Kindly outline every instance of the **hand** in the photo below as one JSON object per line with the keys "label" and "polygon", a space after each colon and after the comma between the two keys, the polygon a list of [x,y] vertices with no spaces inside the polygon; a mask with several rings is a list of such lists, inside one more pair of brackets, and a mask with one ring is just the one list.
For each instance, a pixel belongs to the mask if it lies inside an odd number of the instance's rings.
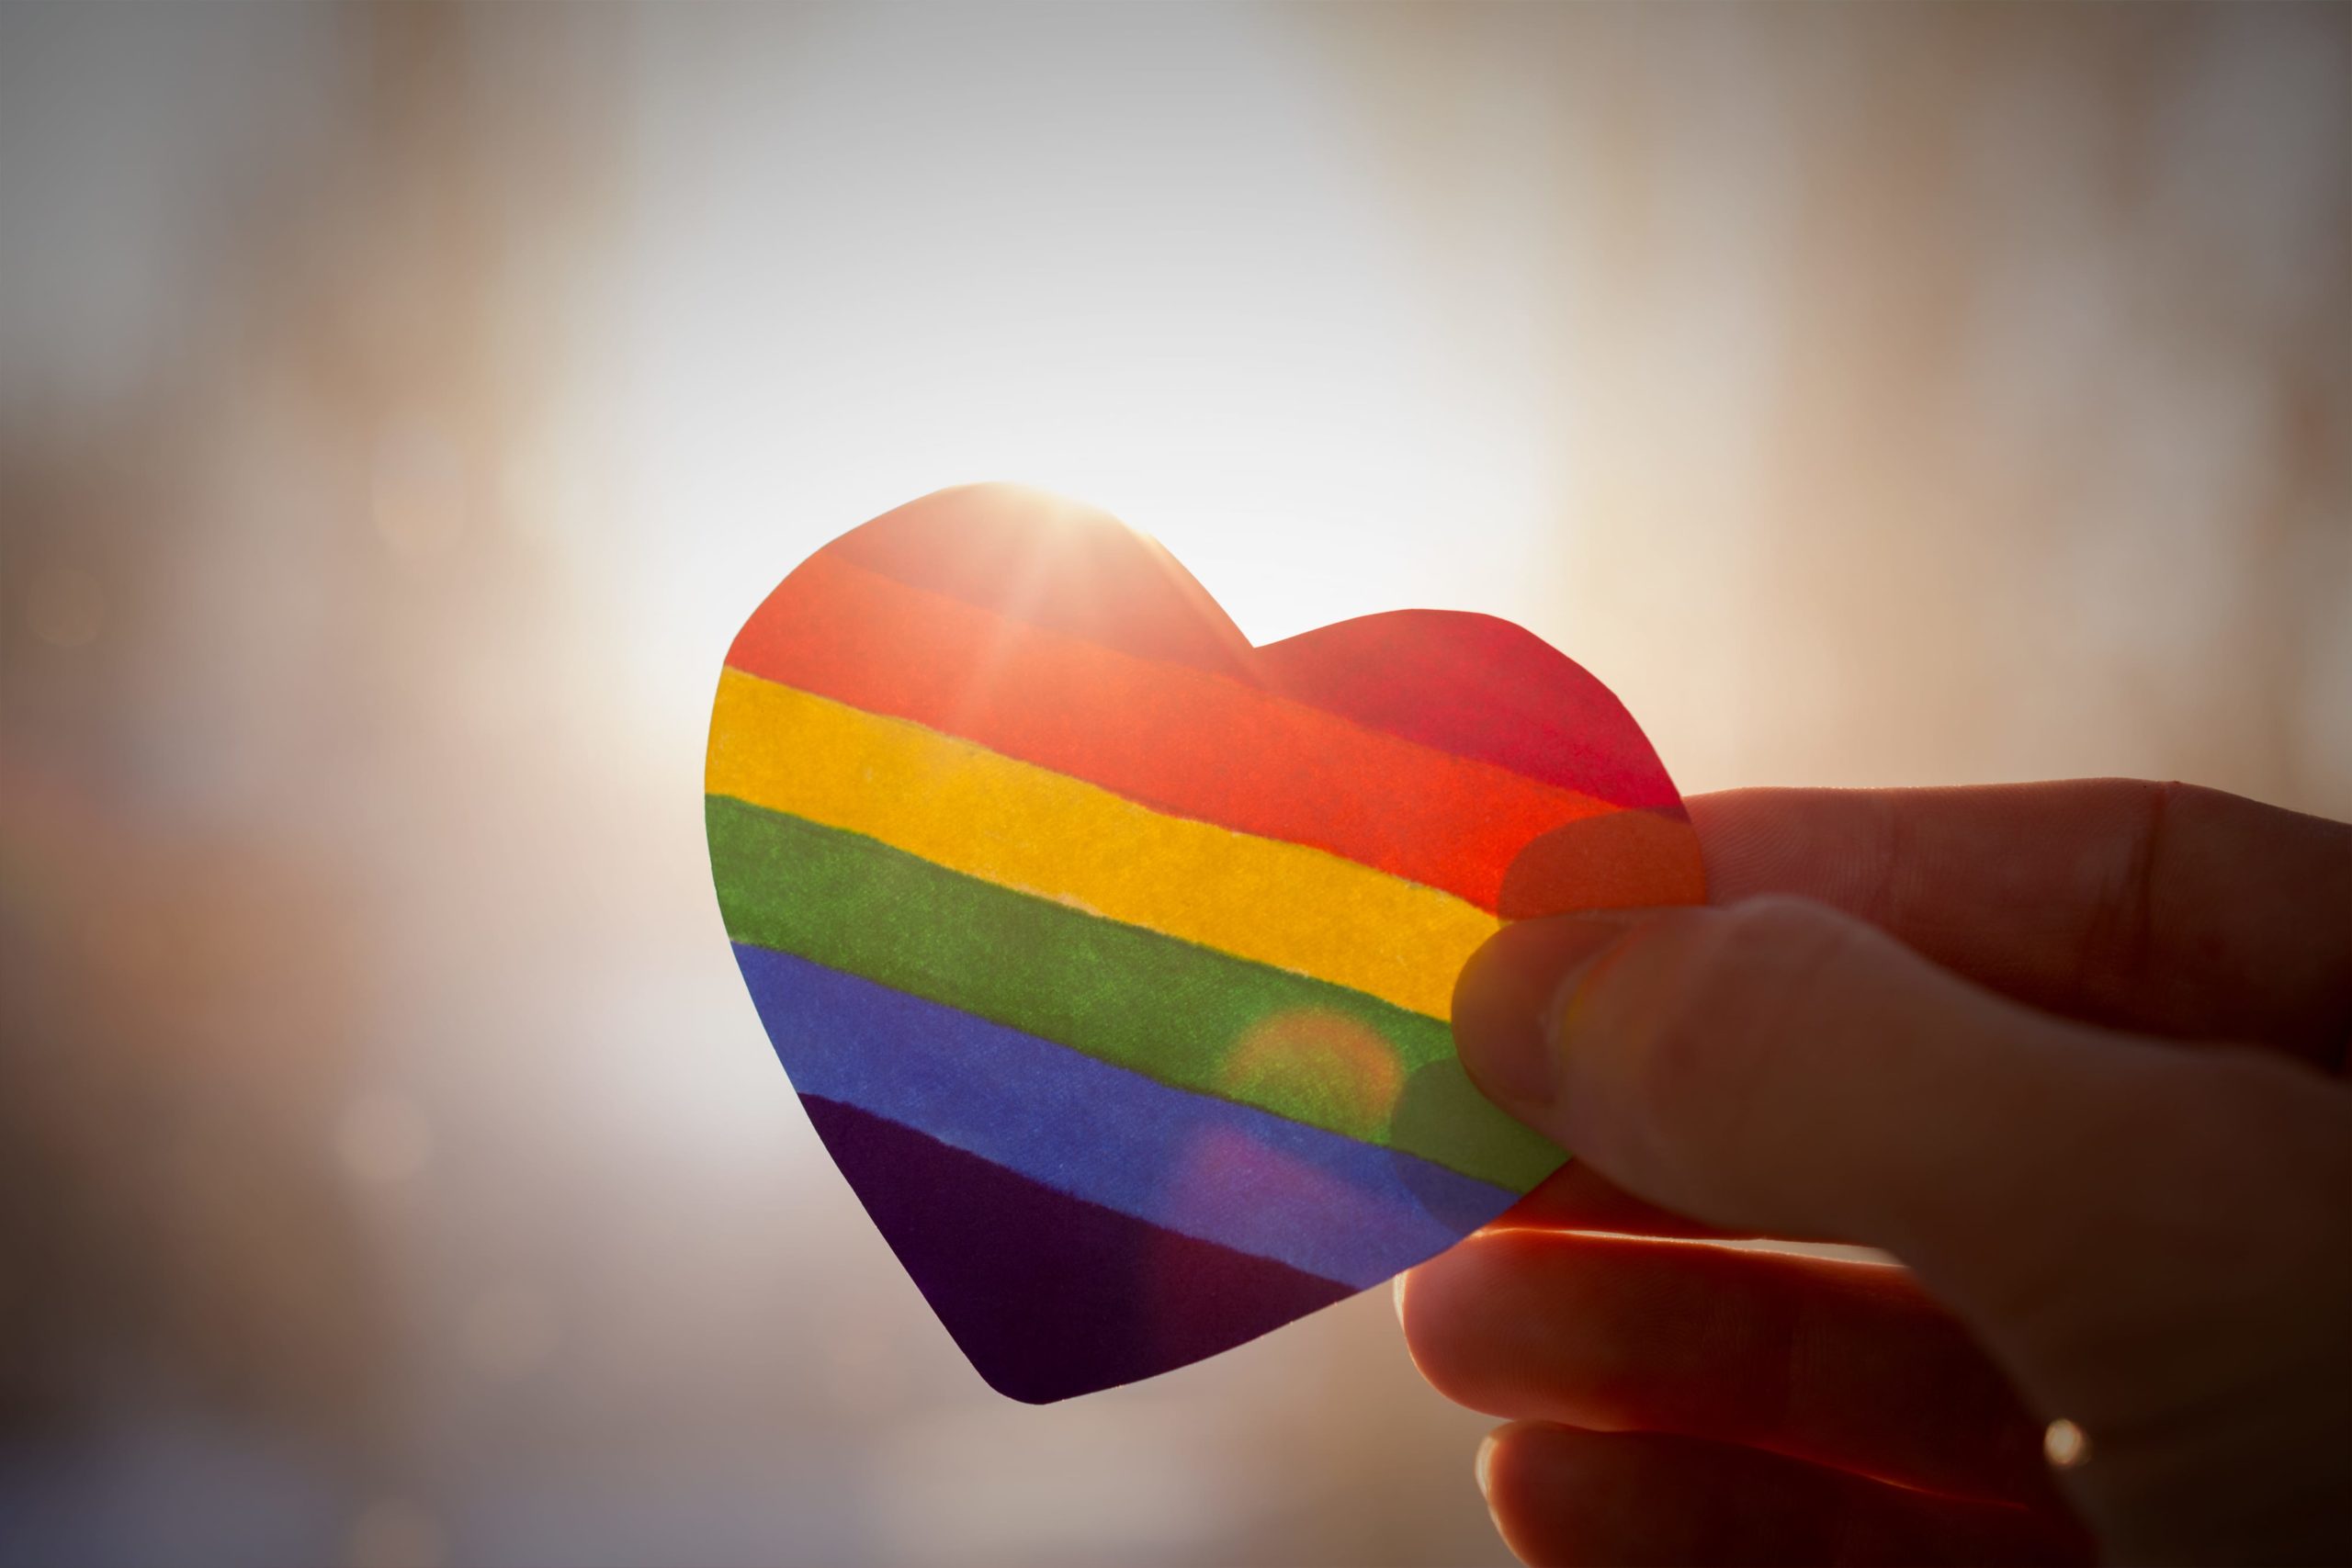
{"label": "hand", "polygon": [[[1468,1071],[1494,1100],[1578,1156],[1503,1221],[1399,1280],[1398,1305],[1417,1365],[1442,1393],[1510,1419],[1480,1451],[1479,1478],[1505,1541],[1529,1562],[1736,1562],[2336,1561],[2352,1558],[2352,829],[2189,786],[2090,782],[2000,788],[1894,792],[1745,791],[1690,800],[1717,908],[1512,925],[1471,960],[1454,995],[1454,1029]],[[1827,1240],[1884,1249],[1902,1266],[1701,1245],[1657,1236]]]}

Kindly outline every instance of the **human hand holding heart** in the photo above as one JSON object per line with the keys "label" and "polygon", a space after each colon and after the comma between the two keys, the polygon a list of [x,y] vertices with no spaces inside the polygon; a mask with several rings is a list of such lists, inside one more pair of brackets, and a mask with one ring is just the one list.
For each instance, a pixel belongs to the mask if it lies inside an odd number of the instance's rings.
{"label": "human hand holding heart", "polygon": [[1697,842],[1677,793],[1636,725],[1600,682],[1526,631],[1484,615],[1408,610],[1361,618],[1255,649],[1162,548],[1103,514],[1008,486],[930,495],[839,537],[786,578],[741,630],[721,676],[707,758],[707,817],[721,911],[763,1025],[827,1147],[952,1336],[993,1387],[1036,1403],[1114,1386],[1216,1354],[1421,1262],[1507,1210],[1566,1157],[1476,1092],[1453,1050],[1447,1003],[1464,960],[1507,920],[1573,910],[1697,902],[1703,895]]}

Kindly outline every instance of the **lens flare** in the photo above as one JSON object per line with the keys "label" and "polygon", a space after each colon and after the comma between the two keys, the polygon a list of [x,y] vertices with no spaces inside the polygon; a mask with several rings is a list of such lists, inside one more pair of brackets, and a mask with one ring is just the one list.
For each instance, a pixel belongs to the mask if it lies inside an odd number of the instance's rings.
{"label": "lens flare", "polygon": [[1367,1025],[1331,1010],[1306,1009],[1273,1013],[1243,1033],[1220,1073],[1220,1085],[1236,1098],[1257,1100],[1272,1090],[1317,1106],[1333,1117],[1323,1124],[1358,1137],[1375,1137],[1385,1129],[1405,1083],[1406,1072],[1386,1043]]}

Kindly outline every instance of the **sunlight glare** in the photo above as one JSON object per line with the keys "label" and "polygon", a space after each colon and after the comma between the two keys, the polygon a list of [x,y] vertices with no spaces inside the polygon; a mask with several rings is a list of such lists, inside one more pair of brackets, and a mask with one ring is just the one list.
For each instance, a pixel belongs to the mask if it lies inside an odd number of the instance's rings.
{"label": "sunlight glare", "polygon": [[[834,533],[935,488],[987,479],[1033,483],[1104,507],[1160,538],[1259,642],[1359,613],[1425,604],[1524,614],[1557,444],[1541,431],[1526,374],[1485,361],[1432,283],[1357,113],[1281,17],[1239,9],[1171,7],[916,28],[888,9],[808,14],[787,37],[743,40],[714,28],[644,62],[640,224],[620,283],[622,421],[633,513],[662,524],[626,567],[633,610],[659,620],[646,641],[674,655],[662,685],[700,689],[736,625],[770,584]],[[1156,68],[1134,69],[1145,18]]]}

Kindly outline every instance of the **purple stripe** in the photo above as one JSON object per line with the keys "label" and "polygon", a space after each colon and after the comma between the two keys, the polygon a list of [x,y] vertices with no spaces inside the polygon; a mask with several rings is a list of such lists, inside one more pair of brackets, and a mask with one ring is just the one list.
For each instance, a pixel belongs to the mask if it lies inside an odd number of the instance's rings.
{"label": "purple stripe", "polygon": [[993,1389],[1026,1403],[1044,1404],[1147,1378],[1213,1356],[1353,1293],[1349,1286],[1175,1233],[1069,1196],[892,1122],[820,1097],[802,1096],[821,1139],[889,1244],[961,1349]]}

